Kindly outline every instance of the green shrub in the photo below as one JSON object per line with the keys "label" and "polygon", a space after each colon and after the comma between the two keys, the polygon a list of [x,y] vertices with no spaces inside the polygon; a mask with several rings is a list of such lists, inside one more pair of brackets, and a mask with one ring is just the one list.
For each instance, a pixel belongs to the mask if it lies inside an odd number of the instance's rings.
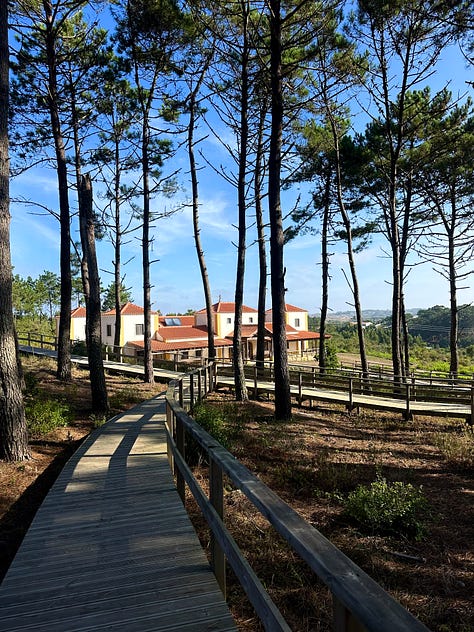
{"label": "green shrub", "polygon": [[348,496],[345,502],[345,510],[347,515],[353,519],[363,528],[373,533],[402,535],[422,539],[425,529],[423,519],[428,511],[428,504],[422,492],[422,488],[398,481],[394,482],[387,482],[385,478],[379,478],[368,486],[360,485],[352,492]]}
{"label": "green shrub", "polygon": [[227,449],[230,447],[229,432],[228,428],[226,426],[226,417],[224,411],[216,407],[208,405],[204,402],[201,402],[193,408],[193,417],[196,422],[222,445]]}
{"label": "green shrub", "polygon": [[67,426],[71,418],[71,412],[68,405],[53,399],[43,399],[39,398],[25,403],[25,411],[28,431],[31,438],[37,438],[43,437],[56,428]]}
{"label": "green shrub", "polygon": [[[226,420],[224,410],[209,405],[204,402],[201,402],[195,405],[192,413],[193,419],[217,441],[226,448],[230,448],[230,439],[232,432],[226,425]],[[204,451],[192,437],[187,437],[186,454],[187,460],[190,464],[194,465],[207,458]]]}
{"label": "green shrub", "polygon": [[464,422],[458,432],[444,433],[438,433],[433,436],[433,441],[448,462],[457,467],[464,469],[469,469],[474,467],[474,427]]}
{"label": "green shrub", "polygon": [[77,355],[87,357],[88,355],[87,346],[85,341],[84,341],[77,340],[72,342],[71,347],[71,352],[73,355]]}

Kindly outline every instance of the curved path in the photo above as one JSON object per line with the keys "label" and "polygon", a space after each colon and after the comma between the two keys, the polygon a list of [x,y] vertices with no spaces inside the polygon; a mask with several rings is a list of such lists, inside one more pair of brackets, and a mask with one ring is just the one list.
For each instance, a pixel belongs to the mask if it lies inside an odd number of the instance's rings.
{"label": "curved path", "polygon": [[112,419],[88,437],[64,468],[38,511],[0,588],[0,629],[4,632],[22,631],[49,632],[100,631],[107,630],[128,632],[151,631],[228,631],[236,628],[187,514],[178,496],[167,458],[164,394],[146,402]]}

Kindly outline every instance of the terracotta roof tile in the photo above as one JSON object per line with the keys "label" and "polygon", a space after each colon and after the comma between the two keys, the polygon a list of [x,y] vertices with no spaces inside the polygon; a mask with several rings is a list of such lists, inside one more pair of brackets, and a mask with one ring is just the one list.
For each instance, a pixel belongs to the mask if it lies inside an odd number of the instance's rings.
{"label": "terracotta roof tile", "polygon": [[207,340],[207,327],[196,327],[174,326],[167,326],[165,327],[161,327],[157,330],[156,335],[165,341],[189,339],[200,339]]}
{"label": "terracotta roof tile", "polygon": [[[294,306],[290,304],[285,303],[285,311],[288,312],[307,312],[308,310]],[[272,313],[272,308],[268,308],[265,313]]]}
{"label": "terracotta roof tile", "polygon": [[82,306],[77,307],[71,311],[71,317],[73,318],[86,317],[86,308]]}
{"label": "terracotta roof tile", "polygon": [[[213,313],[235,313],[235,302],[224,302],[220,301],[212,305]],[[246,313],[258,313],[257,309],[243,305],[241,310]],[[205,313],[207,309],[203,308],[196,313]]]}

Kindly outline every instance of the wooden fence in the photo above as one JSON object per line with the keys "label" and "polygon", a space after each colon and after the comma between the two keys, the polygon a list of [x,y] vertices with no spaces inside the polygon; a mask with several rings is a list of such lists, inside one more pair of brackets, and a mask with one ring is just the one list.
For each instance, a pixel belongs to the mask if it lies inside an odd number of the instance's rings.
{"label": "wooden fence", "polygon": [[[393,632],[426,632],[427,628],[407,611],[363,571],[281,499],[194,421],[188,413],[192,410],[193,404],[214,387],[215,368],[210,364],[170,382],[166,398],[168,445],[168,458],[176,476],[178,490],[184,503],[186,484],[191,491],[211,531],[211,563],[222,591],[226,594],[226,561],[230,564],[266,630],[276,631],[291,631],[289,626],[243,555],[226,526],[224,511],[224,475],[241,491],[331,591],[333,602],[333,629],[337,632],[352,632],[389,630]],[[205,493],[194,476],[186,460],[186,444],[190,437],[206,452],[209,464],[209,495]]]}

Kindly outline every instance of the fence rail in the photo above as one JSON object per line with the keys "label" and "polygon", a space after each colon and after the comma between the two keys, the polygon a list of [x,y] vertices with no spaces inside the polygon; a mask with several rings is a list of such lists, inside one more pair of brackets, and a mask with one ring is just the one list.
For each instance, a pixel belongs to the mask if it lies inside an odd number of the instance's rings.
{"label": "fence rail", "polygon": [[[347,394],[349,398],[348,408],[352,410],[354,396],[361,395],[376,398],[385,398],[405,402],[404,417],[410,418],[412,404],[419,402],[438,404],[452,404],[461,406],[466,412],[452,412],[458,416],[466,417],[467,421],[474,424],[474,380],[459,377],[455,379],[451,376],[440,377],[432,373],[414,373],[408,378],[394,378],[393,374],[371,371],[367,377],[359,370],[337,369],[327,369],[323,372],[316,366],[290,364],[289,368],[290,384],[298,387],[298,403],[302,404],[304,388],[334,391]],[[203,366],[206,362],[204,358],[181,359],[177,351],[172,360],[154,357],[154,367],[178,372],[186,372],[196,365]],[[260,368],[254,363],[246,363],[245,368],[246,379],[252,381],[257,394],[259,382],[272,382],[274,377],[273,362],[267,361]],[[19,334],[19,340],[29,346],[37,345],[43,349],[57,350],[56,337],[39,334]],[[106,345],[104,349],[104,359],[126,364],[140,364],[140,358],[123,353],[123,348]],[[234,373],[233,366],[230,361],[220,360],[215,365],[215,370],[223,377],[233,379]],[[439,414],[445,414],[444,408]],[[312,399],[318,399],[317,394]]]}
{"label": "fence rail", "polygon": [[[378,631],[383,628],[395,632],[426,632],[427,628],[407,611],[364,572],[262,482],[190,417],[194,403],[214,388],[216,376],[215,366],[211,365],[201,368],[170,382],[166,396],[167,408],[168,457],[176,476],[178,490],[184,503],[186,484],[191,490],[212,533],[211,548],[211,563],[222,590],[226,594],[225,571],[226,561],[230,564],[266,630],[287,632],[290,628],[246,560],[226,526],[226,518],[224,514],[223,477],[227,477],[236,488],[240,490],[326,585],[332,594],[334,630],[338,632]],[[209,496],[205,493],[195,478],[186,460],[186,444],[191,437],[207,454],[209,465]]]}

